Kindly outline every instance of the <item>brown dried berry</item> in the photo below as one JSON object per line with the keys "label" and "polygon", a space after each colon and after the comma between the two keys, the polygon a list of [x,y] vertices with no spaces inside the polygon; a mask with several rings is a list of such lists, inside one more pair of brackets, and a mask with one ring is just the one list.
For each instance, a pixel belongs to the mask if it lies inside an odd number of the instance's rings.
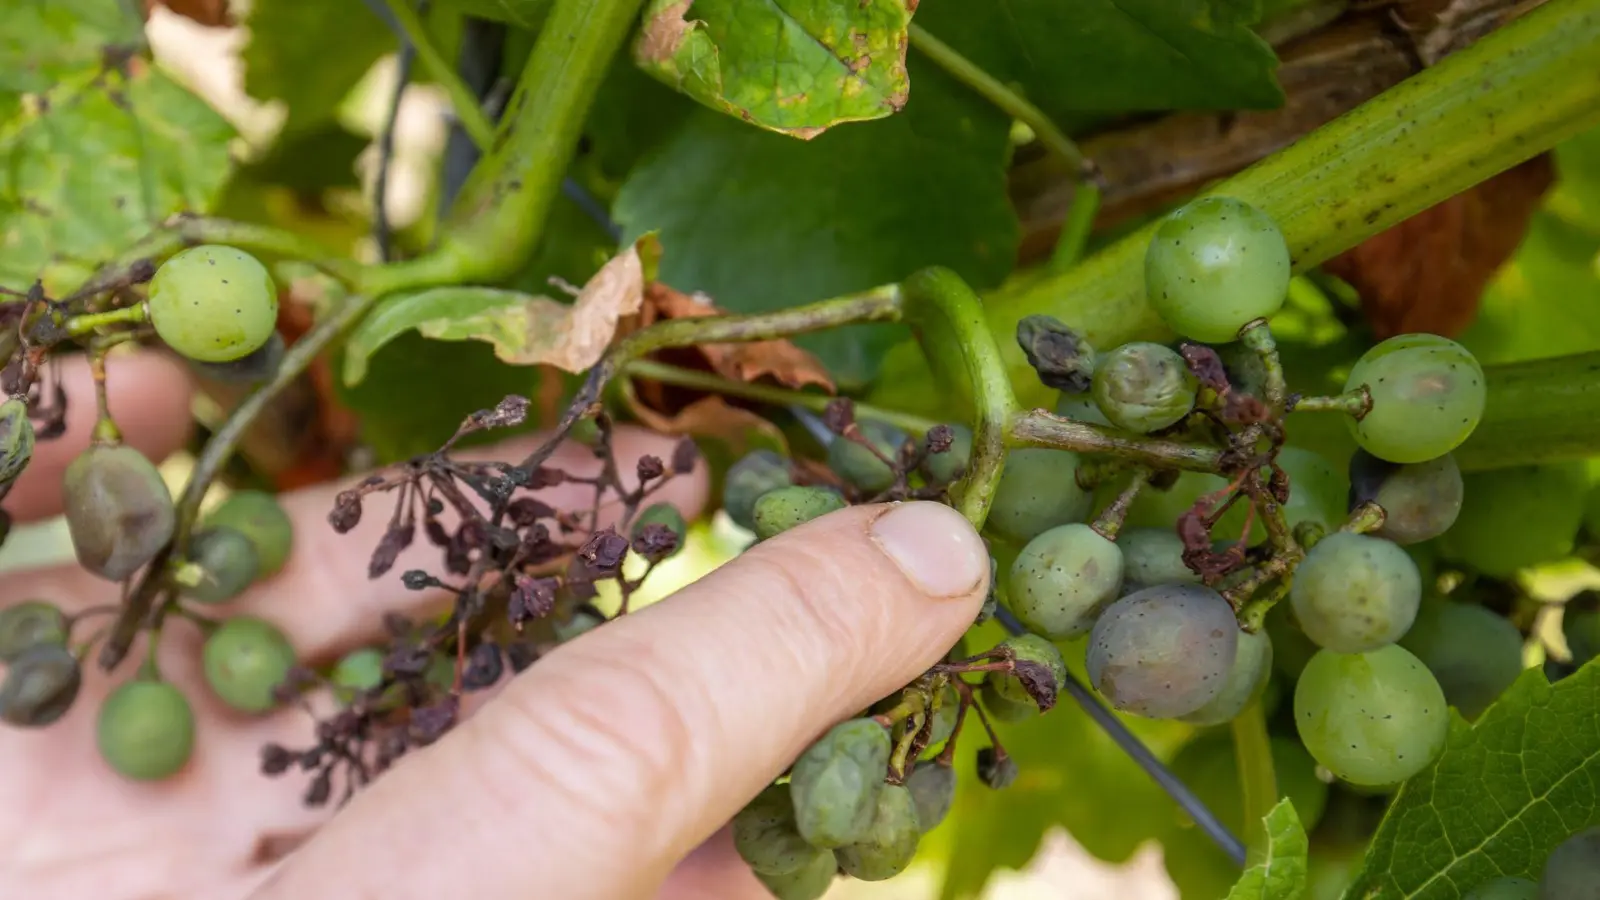
{"label": "brown dried berry", "polygon": [[94,445],[74,459],[65,472],[63,492],[66,519],[78,561],[88,570],[112,581],[122,581],[150,561],[172,538],[177,520],[171,494],[153,463],[133,448],[120,445]]}

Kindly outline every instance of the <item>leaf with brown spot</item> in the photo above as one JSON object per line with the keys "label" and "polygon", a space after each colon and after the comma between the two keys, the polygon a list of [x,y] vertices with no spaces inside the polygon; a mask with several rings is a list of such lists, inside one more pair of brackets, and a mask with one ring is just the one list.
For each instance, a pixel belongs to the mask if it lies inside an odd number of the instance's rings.
{"label": "leaf with brown spot", "polygon": [[1325,263],[1324,270],[1348,282],[1361,296],[1364,314],[1378,339],[1404,333],[1427,332],[1454,338],[1474,320],[1484,287],[1517,248],[1540,201],[1553,182],[1553,169],[1547,156],[1541,155],[1409,218]]}
{"label": "leaf with brown spot", "polygon": [[[831,394],[836,390],[833,381],[819,360],[790,341],[779,339],[744,343],[699,345],[694,349],[706,368],[722,377],[748,383],[768,378],[788,388],[819,387]],[[664,320],[721,315],[727,314],[702,295],[688,295],[658,282],[646,286],[639,321],[639,328]]]}

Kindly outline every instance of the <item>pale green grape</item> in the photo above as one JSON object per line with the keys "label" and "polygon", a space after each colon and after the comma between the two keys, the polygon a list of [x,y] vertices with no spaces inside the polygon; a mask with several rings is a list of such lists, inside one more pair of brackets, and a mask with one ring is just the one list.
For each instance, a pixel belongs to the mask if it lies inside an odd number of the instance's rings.
{"label": "pale green grape", "polygon": [[1456,521],[1440,540],[1442,556],[1495,578],[1507,578],[1526,567],[1563,558],[1571,554],[1582,517],[1588,478],[1581,464],[1505,468],[1464,474],[1464,500]]}
{"label": "pale green grape", "polygon": [[1522,671],[1523,635],[1508,620],[1477,604],[1434,599],[1423,603],[1414,623],[1400,644],[1420,659],[1436,677],[1448,702],[1468,719],[1475,719],[1515,681]]}
{"label": "pale green grape", "polygon": [[1319,646],[1345,654],[1374,650],[1398,640],[1412,626],[1421,598],[1421,583],[1417,567],[1408,554],[1393,542],[1360,534],[1337,532],[1327,535],[1310,550],[1295,572],[1289,596],[1296,619],[1306,635]]}
{"label": "pale green grape", "polygon": [[869,442],[873,449],[843,437],[837,437],[829,444],[827,454],[829,467],[846,482],[868,495],[876,494],[892,486],[895,480],[895,472],[889,461],[898,461],[901,447],[908,441],[907,435],[898,429],[880,422],[866,421],[858,424],[860,436]]}
{"label": "pale green grape", "polygon": [[1078,455],[1072,452],[1049,449],[1028,448],[1012,451],[1007,455],[1001,479],[996,491],[988,520],[989,530],[1018,543],[1025,543],[1051,527],[1082,521],[1091,510],[1092,494],[1078,486],[1075,476],[1080,462]]}
{"label": "pale green grape", "polygon": [[882,787],[878,794],[871,826],[863,839],[838,848],[835,853],[840,869],[850,876],[865,881],[881,881],[894,877],[908,866],[915,854],[922,832],[918,819],[915,800],[906,786],[889,784]]}
{"label": "pale green grape", "polygon": [[739,459],[729,469],[724,480],[723,505],[730,519],[747,531],[755,531],[754,508],[757,500],[768,492],[793,485],[793,477],[788,463],[781,455],[769,450],[756,450]]}
{"label": "pale green grape", "polygon": [[798,832],[790,784],[770,785],[734,817],[731,828],[735,848],[748,865],[758,874],[785,875],[806,868],[819,855],[827,852],[808,843]]}
{"label": "pale green grape", "polygon": [[1116,540],[1124,559],[1124,587],[1136,585],[1140,588],[1169,583],[1198,583],[1200,579],[1183,561],[1184,544],[1172,528],[1132,528],[1121,531]]}
{"label": "pale green grape", "polygon": [[99,711],[96,728],[96,743],[101,756],[118,774],[135,781],[158,781],[174,775],[186,764],[192,753],[195,736],[195,718],[191,705],[181,691],[170,683],[140,678],[120,685],[105,698]]}
{"label": "pale green grape", "polygon": [[1198,725],[1216,725],[1233,720],[1261,692],[1272,671],[1272,643],[1265,631],[1251,633],[1240,630],[1238,637],[1238,644],[1234,664],[1227,675],[1223,686],[1216,697],[1195,711],[1179,717],[1183,721]]}
{"label": "pale green grape", "polygon": [[1448,706],[1438,682],[1418,658],[1396,644],[1366,653],[1342,654],[1325,649],[1314,656],[1302,672],[1296,688],[1294,703],[1295,724],[1304,746],[1318,762],[1340,778],[1356,785],[1378,787],[1395,784],[1421,771],[1442,753],[1449,726]]}
{"label": "pale green grape", "polygon": [[866,839],[871,828],[886,773],[891,749],[888,731],[869,717],[845,721],[835,726],[801,755],[792,768],[790,781],[797,828],[807,842],[817,847],[834,848]]}
{"label": "pale green grape", "polygon": [[1134,342],[1118,347],[1102,357],[1096,367],[1092,383],[1095,402],[1107,418],[1117,427],[1141,433],[1153,432],[1177,423],[1192,410],[1196,399],[1197,383],[1180,354],[1166,346],[1149,342]]}
{"label": "pale green grape", "polygon": [[807,522],[846,507],[844,499],[831,489],[813,486],[790,486],[776,489],[763,495],[755,502],[752,517],[756,533],[764,541]]}
{"label": "pale green grape", "polygon": [[1123,578],[1123,560],[1120,548],[1087,525],[1077,523],[1058,526],[1035,536],[1020,552],[1010,570],[1007,605],[1023,624],[1035,632],[1056,641],[1088,632],[1102,609],[1117,597]]}
{"label": "pale green grape", "polygon": [[267,711],[275,705],[274,691],[286,678],[295,661],[294,651],[285,635],[275,626],[263,620],[245,616],[228,619],[208,637],[202,649],[202,661],[206,679],[216,695],[228,705],[240,711],[256,713]]}
{"label": "pale green grape", "polygon": [[1359,421],[1351,417],[1349,425],[1358,444],[1372,455],[1396,463],[1419,463],[1441,457],[1458,447],[1471,433],[1482,416],[1486,395],[1482,368],[1469,351],[1449,339],[1430,334],[1406,334],[1387,339],[1367,351],[1353,367],[1345,385],[1347,393],[1365,386],[1371,397],[1371,408]]}
{"label": "pale green grape", "polygon": [[178,252],[158,268],[149,285],[147,304],[152,325],[162,340],[183,356],[202,362],[220,363],[240,359],[266,344],[275,331],[278,309],[278,292],[270,273],[259,260],[237,248],[215,245],[202,245]]}
{"label": "pale green grape", "polygon": [[1162,222],[1151,241],[1145,260],[1146,292],[1155,311],[1179,334],[1198,341],[1217,344],[1235,341],[1241,328],[1256,318],[1270,317],[1280,309],[1286,297],[1291,271],[1290,255],[1281,231],[1269,215],[1239,200],[1225,197],[1202,197],[1175,211]]}

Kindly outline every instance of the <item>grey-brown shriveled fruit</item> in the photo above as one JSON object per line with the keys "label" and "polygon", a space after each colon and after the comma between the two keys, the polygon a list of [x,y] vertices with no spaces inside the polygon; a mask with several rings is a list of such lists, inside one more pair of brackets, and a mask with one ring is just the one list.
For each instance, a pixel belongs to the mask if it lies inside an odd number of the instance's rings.
{"label": "grey-brown shriveled fruit", "polygon": [[172,538],[177,520],[171,494],[153,463],[133,448],[123,445],[93,445],[70,463],[64,475],[63,499],[70,536],[79,562],[85,569],[112,581],[123,581],[151,560]]}

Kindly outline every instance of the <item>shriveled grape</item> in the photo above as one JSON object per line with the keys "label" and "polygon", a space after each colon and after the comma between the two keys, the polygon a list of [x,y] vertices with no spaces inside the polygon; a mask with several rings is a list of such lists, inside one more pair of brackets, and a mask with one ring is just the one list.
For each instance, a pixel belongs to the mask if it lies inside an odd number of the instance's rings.
{"label": "shriveled grape", "polygon": [[1182,420],[1193,408],[1196,399],[1197,383],[1182,357],[1171,348],[1151,342],[1132,342],[1118,347],[1102,357],[1097,365],[1093,380],[1093,394],[1096,404],[1115,426],[1135,432],[1146,433],[1168,427]]}
{"label": "shriveled grape", "polygon": [[826,488],[810,486],[789,486],[770,491],[757,500],[754,508],[753,521],[758,537],[765,540],[819,517],[846,507],[846,501],[835,492]]}
{"label": "shriveled grape", "polygon": [[1265,630],[1252,633],[1241,630],[1238,635],[1238,644],[1234,662],[1218,695],[1203,706],[1191,713],[1178,717],[1183,721],[1198,725],[1214,725],[1231,721],[1259,694],[1272,670],[1273,646]]}
{"label": "shriveled grape", "polygon": [[257,618],[241,616],[227,620],[208,637],[202,649],[202,661],[206,679],[215,694],[228,705],[240,711],[256,713],[267,711],[275,705],[274,689],[284,681],[295,661],[294,650],[277,626]]}
{"label": "shriveled grape", "polygon": [[44,600],[30,600],[0,610],[0,661],[10,662],[36,645],[65,645],[68,635],[68,624],[65,616],[57,605]]}
{"label": "shriveled grape", "polygon": [[1352,369],[1344,387],[1347,392],[1366,387],[1371,399],[1371,408],[1362,418],[1349,420],[1352,433],[1360,446],[1375,456],[1396,463],[1421,463],[1450,453],[1470,435],[1482,416],[1486,395],[1482,368],[1472,354],[1454,341],[1432,334],[1406,334],[1392,337],[1367,350]]}
{"label": "shriveled grape", "polygon": [[69,533],[81,566],[111,581],[121,581],[148,563],[172,537],[177,520],[170,492],[153,464],[136,449],[123,445],[93,445],[69,463],[63,478],[63,501]]}
{"label": "shriveled grape", "polygon": [[1540,884],[1540,900],[1600,900],[1600,827],[1592,827],[1570,836],[1552,851],[1545,863]]}
{"label": "shriveled grape", "polygon": [[1008,638],[1001,646],[1012,651],[1015,664],[1033,666],[1033,670],[1026,673],[1012,673],[993,671],[986,673],[985,681],[992,684],[995,695],[1017,704],[1039,706],[1039,701],[1026,685],[1029,678],[1033,681],[1036,689],[1044,689],[1040,682],[1049,679],[1048,694],[1053,698],[1068,676],[1063,658],[1053,643],[1036,634],[1025,634]]}
{"label": "shriveled grape", "polygon": [[1522,671],[1523,635],[1508,620],[1477,604],[1434,599],[1423,603],[1415,622],[1400,644],[1424,663],[1437,679],[1448,703],[1469,719],[1475,719],[1515,681]]}
{"label": "shriveled grape", "polygon": [[799,833],[795,818],[795,808],[789,784],[777,784],[767,788],[740,811],[731,822],[735,848],[748,865],[757,873],[769,875],[785,875],[804,869],[813,864],[818,855],[827,855],[828,851],[812,846]]}
{"label": "shriveled grape", "polygon": [[12,482],[21,474],[31,459],[35,444],[35,431],[28,417],[27,402],[13,396],[0,403],[0,485]]}
{"label": "shriveled grape", "polygon": [[1294,696],[1295,721],[1303,744],[1318,762],[1339,777],[1355,785],[1378,787],[1395,784],[1421,771],[1442,753],[1449,723],[1448,707],[1438,682],[1417,657],[1395,644],[1365,653],[1343,654],[1324,649],[1314,656],[1302,672]]}
{"label": "shriveled grape", "polygon": [[1018,543],[1024,543],[1052,527],[1081,521],[1090,513],[1092,494],[1078,486],[1075,475],[1080,461],[1078,455],[1068,451],[1025,447],[1007,454],[1002,476],[996,491],[988,520],[988,527],[997,534]]}
{"label": "shriveled grape", "polygon": [[672,503],[660,502],[645,508],[635,517],[630,529],[630,539],[637,541],[648,526],[657,525],[664,527],[676,537],[677,545],[667,556],[675,555],[682,550],[687,534],[687,523],[681,512]]}
{"label": "shriveled grape", "polygon": [[265,345],[275,330],[278,310],[278,291],[271,275],[260,261],[240,249],[219,245],[202,245],[178,252],[159,267],[149,285],[147,304],[151,323],[162,340],[183,356],[199,361],[216,363],[237,360]]}
{"label": "shriveled grape", "polygon": [[189,557],[200,569],[199,583],[183,588],[184,595],[198,602],[209,604],[224,603],[240,595],[254,580],[261,569],[254,543],[242,533],[226,527],[207,529],[195,534],[191,541]]}
{"label": "shriveled grape", "polygon": [[934,760],[922,760],[916,764],[905,782],[906,788],[910,791],[915,805],[919,827],[923,833],[933,830],[943,821],[953,803],[957,784],[954,768]]}
{"label": "shriveled grape", "polygon": [[871,719],[852,719],[835,726],[801,755],[792,768],[790,781],[798,830],[813,846],[832,848],[867,839],[888,765],[890,742],[887,730]]}
{"label": "shriveled grape", "polygon": [[964,473],[971,457],[973,442],[972,430],[962,425],[951,425],[951,444],[945,451],[939,453],[929,452],[926,437],[922,442],[924,454],[920,467],[925,477],[933,484],[948,484],[954,481]]}
{"label": "shriveled grape", "polygon": [[1011,566],[1007,591],[1009,608],[1028,629],[1056,641],[1088,632],[1102,609],[1117,597],[1123,579],[1122,549],[1087,525],[1075,523],[1053,527],[1030,540]]}
{"label": "shriveled grape", "polygon": [[1173,583],[1199,583],[1200,577],[1183,562],[1184,544],[1172,528],[1141,528],[1124,529],[1115,540],[1121,549],[1124,562],[1124,588],[1135,585],[1140,588]]}
{"label": "shriveled grape", "polygon": [[82,673],[78,660],[66,647],[54,644],[39,644],[28,649],[10,661],[4,679],[0,684],[0,720],[21,727],[45,727],[60,719],[71,707],[81,687]]}
{"label": "shriveled grape", "polygon": [[1233,197],[1201,197],[1167,216],[1153,236],[1145,258],[1145,287],[1152,307],[1175,332],[1195,340],[1219,344],[1236,340],[1242,327],[1254,319],[1272,316],[1285,301],[1291,272],[1289,251],[1278,225],[1262,211]]}
{"label": "shriveled grape", "polygon": [[1087,653],[1088,674],[1092,684],[1116,708],[1148,717],[1170,718],[1193,713],[1219,696],[1237,655],[1239,629],[1231,607],[1218,592],[1199,585],[1163,585],[1145,589],[1116,601],[1103,613],[1090,634]]}
{"label": "shriveled grape", "polygon": [[1387,462],[1358,449],[1349,462],[1351,489],[1349,505],[1352,510],[1362,503],[1375,502],[1385,511],[1384,525],[1372,534],[1405,545],[1420,543],[1441,535],[1454,524],[1462,508],[1464,497],[1463,478],[1452,456],[1446,455],[1433,460],[1406,465]]}
{"label": "shriveled grape", "polygon": [[756,450],[742,457],[730,467],[724,480],[723,507],[730,519],[746,530],[755,531],[754,510],[756,501],[767,492],[793,485],[793,478],[787,460],[771,450]]}
{"label": "shriveled grape", "polygon": [[824,852],[810,864],[792,873],[781,875],[768,875],[757,872],[756,877],[777,900],[819,900],[830,888],[838,872],[838,864],[832,852]]}
{"label": "shriveled grape", "polygon": [[229,528],[242,534],[249,539],[255,548],[262,578],[270,578],[283,568],[291,552],[294,534],[293,523],[275,495],[263,491],[239,490],[229,495],[205,520],[205,528]]}
{"label": "shriveled grape", "polygon": [[1456,521],[1440,540],[1441,555],[1492,577],[1505,578],[1524,568],[1570,555],[1582,519],[1587,479],[1583,464],[1502,468],[1464,474],[1464,501]]}
{"label": "shriveled grape", "polygon": [[122,777],[138,781],[156,781],[172,776],[182,769],[192,754],[195,736],[195,718],[191,705],[181,691],[170,683],[140,678],[124,683],[110,693],[102,703],[96,725],[97,746],[103,759]]}
{"label": "shriveled grape", "polygon": [[894,877],[908,866],[915,854],[922,830],[919,825],[915,801],[906,786],[885,784],[879,792],[874,805],[872,821],[863,839],[839,847],[835,853],[840,869],[851,876],[864,881],[881,881]]}
{"label": "shriveled grape", "polygon": [[871,445],[871,449],[853,440],[839,437],[829,444],[827,454],[829,467],[844,480],[866,494],[876,494],[892,486],[895,479],[895,473],[890,463],[898,459],[901,447],[909,440],[903,431],[879,422],[867,421],[858,424],[860,435]]}
{"label": "shriveled grape", "polygon": [[1420,577],[1414,562],[1399,546],[1388,540],[1338,531],[1314,545],[1296,571],[1289,596],[1296,617],[1306,635],[1321,647],[1344,653],[1366,652],[1397,641],[1412,625],[1421,597]]}

